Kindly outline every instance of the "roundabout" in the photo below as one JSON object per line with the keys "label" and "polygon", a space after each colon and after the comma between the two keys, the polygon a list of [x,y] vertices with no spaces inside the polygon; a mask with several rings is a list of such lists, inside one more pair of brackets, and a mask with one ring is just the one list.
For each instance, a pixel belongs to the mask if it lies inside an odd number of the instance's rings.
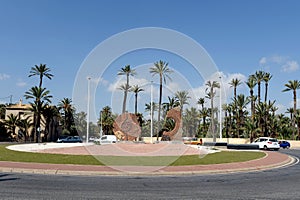
{"label": "roundabout", "polygon": [[[272,151],[266,151],[264,157],[244,162],[225,163],[204,165],[188,165],[176,166],[168,165],[179,157],[185,155],[204,155],[215,152],[204,148],[197,148],[177,143],[139,144],[121,143],[105,145],[81,144],[63,144],[49,143],[45,144],[28,144],[8,146],[7,148],[11,150],[44,153],[74,155],[94,155],[98,160],[97,156],[103,156],[109,160],[103,160],[103,157],[100,158],[104,165],[89,165],[67,164],[34,163],[30,162],[20,162],[0,161],[0,168],[1,172],[31,173],[38,174],[54,174],[77,175],[143,175],[181,175],[204,174],[221,174],[241,172],[259,171],[282,167],[290,165],[296,162],[294,158],[288,155]],[[111,158],[117,156],[139,157],[140,156],[153,158],[153,156],[171,156],[172,159],[167,161],[163,166],[149,166],[123,165],[118,165],[110,164]]]}

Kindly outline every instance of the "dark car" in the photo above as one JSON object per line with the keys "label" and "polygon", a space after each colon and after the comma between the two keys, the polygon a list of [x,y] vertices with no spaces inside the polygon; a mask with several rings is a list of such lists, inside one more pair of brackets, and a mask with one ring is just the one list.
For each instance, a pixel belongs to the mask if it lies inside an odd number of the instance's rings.
{"label": "dark car", "polygon": [[82,141],[80,137],[78,136],[68,136],[64,138],[60,138],[56,141],[59,143],[82,143]]}
{"label": "dark car", "polygon": [[291,147],[289,146],[291,146],[289,142],[285,140],[280,140],[279,143],[281,148],[285,148],[283,149],[287,148],[287,149]]}

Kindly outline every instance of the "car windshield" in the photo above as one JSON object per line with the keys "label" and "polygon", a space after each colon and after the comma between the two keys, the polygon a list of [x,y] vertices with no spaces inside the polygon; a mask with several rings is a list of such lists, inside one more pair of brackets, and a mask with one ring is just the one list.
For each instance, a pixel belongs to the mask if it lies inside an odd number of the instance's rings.
{"label": "car windshield", "polygon": [[273,142],[277,142],[277,139],[271,138],[273,139],[269,139],[269,141]]}

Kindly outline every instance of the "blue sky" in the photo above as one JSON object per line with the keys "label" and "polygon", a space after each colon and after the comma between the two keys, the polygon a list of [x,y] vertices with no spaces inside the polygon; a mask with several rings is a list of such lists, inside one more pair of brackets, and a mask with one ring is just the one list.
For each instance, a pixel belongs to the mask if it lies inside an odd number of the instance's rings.
{"label": "blue sky", "polygon": [[[139,0],[91,0],[87,1],[75,0],[26,0],[0,0],[0,102],[5,103],[10,102],[8,96],[13,95],[13,102],[17,102],[21,98],[26,102],[22,94],[39,81],[36,77],[28,78],[30,68],[37,64],[44,63],[51,68],[54,77],[52,81],[45,80],[44,86],[48,88],[54,97],[53,103],[57,103],[61,99],[65,97],[72,97],[74,81],[82,63],[92,50],[100,43],[114,35],[130,29],[148,27],[160,27],[174,30],[184,34],[196,41],[204,48],[211,57],[222,74],[226,92],[227,98],[231,98],[232,92],[227,83],[235,76],[244,80],[251,74],[258,70],[263,70],[271,73],[273,77],[270,82],[269,99],[275,100],[280,112],[284,112],[286,108],[291,107],[292,92],[282,93],[285,84],[290,80],[299,79],[300,75],[299,63],[300,59],[300,39],[299,14],[300,2],[296,0],[279,1],[267,0],[256,1],[236,0],[214,0],[210,1],[198,0],[179,1]],[[128,64],[133,67],[142,66],[146,68],[160,59],[166,60],[173,69],[179,71],[191,84],[190,88],[196,92],[196,99],[200,97],[204,82],[201,78],[197,78],[186,61],[167,52],[155,50],[143,50],[121,56],[111,64],[101,79],[101,85],[91,84],[92,91],[95,92],[95,114],[99,111],[101,107],[111,104],[112,100],[122,103],[122,93],[113,87],[122,81],[116,74],[120,68]],[[174,78],[172,82],[168,81],[169,86],[182,91],[182,84],[176,85]],[[249,94],[248,88],[242,84],[238,89],[238,93]],[[131,82],[141,83],[145,77],[137,77]],[[145,102],[149,100],[149,87],[144,93]],[[143,102],[138,106],[143,109]],[[130,106],[129,111],[134,111]],[[120,108],[115,108],[118,113]],[[82,99],[86,99],[85,93]]]}

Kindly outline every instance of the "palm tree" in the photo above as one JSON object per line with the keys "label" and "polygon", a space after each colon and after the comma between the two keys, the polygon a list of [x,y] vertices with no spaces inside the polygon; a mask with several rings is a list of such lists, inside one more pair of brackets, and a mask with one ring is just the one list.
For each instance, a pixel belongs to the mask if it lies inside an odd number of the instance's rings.
{"label": "palm tree", "polygon": [[[292,125],[294,129],[295,126],[295,118],[297,107],[297,95],[296,90],[300,89],[300,81],[298,80],[289,80],[289,81],[285,86],[286,88],[281,92],[284,92],[292,90],[293,92],[294,111],[293,112]],[[295,131],[293,131],[293,139],[295,139]]]}
{"label": "palm tree", "polygon": [[214,132],[215,132],[214,129],[215,129],[214,124],[214,107],[213,103],[215,94],[214,88],[220,88],[220,86],[218,82],[216,81],[208,81],[205,85],[209,87],[205,90],[210,90],[207,92],[207,96],[211,101],[211,117],[210,115],[211,121],[211,130],[213,134],[213,141],[216,142],[216,136]]}
{"label": "palm tree", "polygon": [[6,107],[6,105],[4,104],[0,104],[0,119],[5,119]]}
{"label": "palm tree", "polygon": [[78,113],[75,113],[74,116],[74,122],[76,126],[76,129],[79,135],[86,135],[87,121],[86,122],[87,116],[88,115],[84,112],[82,111]]}
{"label": "palm tree", "polygon": [[234,103],[236,107],[238,112],[237,113],[237,122],[238,138],[242,133],[242,129],[241,129],[244,125],[245,119],[244,121],[245,115],[245,111],[246,107],[250,101],[248,97],[244,97],[246,96],[243,94],[241,94],[237,96],[238,97],[234,99]]}
{"label": "palm tree", "polygon": [[254,77],[253,76],[249,76],[248,79],[248,81],[246,83],[250,90],[250,94],[251,108],[251,115],[252,123],[254,123],[255,110],[254,99],[254,92],[253,90],[257,83]]}
{"label": "palm tree", "polygon": [[114,117],[112,113],[111,108],[109,106],[105,106],[100,112],[100,117],[98,121],[98,125],[101,127],[104,134],[105,135],[109,135],[113,134],[113,129]]}
{"label": "palm tree", "polygon": [[186,135],[190,137],[194,137],[196,136],[198,123],[199,113],[195,107],[191,107],[190,109],[186,109],[184,113],[183,122],[183,127],[185,130]]}
{"label": "palm tree", "polygon": [[59,121],[61,117],[59,110],[56,106],[46,106],[42,113],[45,119],[45,136],[46,134],[45,140],[48,141],[56,141],[58,138],[58,133]]}
{"label": "palm tree", "polygon": [[32,101],[31,103],[30,101],[31,109],[34,113],[34,129],[36,140],[37,143],[40,131],[41,115],[43,111],[48,104],[49,103],[51,103],[51,99],[52,97],[49,93],[51,92],[48,90],[45,89],[47,88],[42,88],[35,86],[36,87],[32,87],[29,91],[25,92],[25,95],[24,95],[26,99],[34,99],[33,103]]}
{"label": "palm tree", "polygon": [[271,74],[267,72],[267,73],[264,74],[263,80],[265,83],[265,101],[263,102],[267,102],[268,87],[268,84],[272,77],[272,75]]}
{"label": "palm tree", "polygon": [[64,121],[63,128],[67,131],[73,135],[75,135],[75,134],[72,129],[72,125],[74,125],[74,115],[73,117],[74,109],[72,104],[72,100],[69,98],[64,98],[59,102],[58,107],[59,110],[63,110],[63,112],[62,116],[64,117]]}
{"label": "palm tree", "polygon": [[[163,82],[166,83],[166,80],[167,78],[171,80],[170,76],[168,75],[171,74],[173,71],[168,67],[168,63],[164,62],[166,61],[161,61],[155,62],[153,67],[150,67],[150,74],[151,72],[152,76],[159,75],[160,84],[159,95],[158,112],[158,133],[160,130],[160,116],[161,112],[162,96],[162,88]],[[159,137],[157,133],[157,142]]]}
{"label": "palm tree", "polygon": [[201,111],[200,109],[200,117],[202,117],[202,125],[203,129],[202,127],[203,136],[205,136],[207,132],[206,123],[206,119],[209,115],[209,111],[208,109],[204,107]]}
{"label": "palm tree", "polygon": [[188,96],[188,92],[186,91],[177,91],[175,94],[175,98],[177,98],[179,103],[180,108],[180,112],[182,115],[183,107],[185,104],[189,104],[187,100],[192,97]]}
{"label": "palm tree", "polygon": [[[168,102],[163,103],[162,106],[163,104],[163,109],[165,113],[164,112],[164,116],[165,116],[166,116],[167,112],[171,109],[176,107],[179,106],[179,102],[177,98],[168,96]],[[166,117],[164,117],[162,117],[164,118]]]}
{"label": "palm tree", "polygon": [[144,89],[143,89],[137,85],[135,85],[131,87],[130,91],[134,92],[135,94],[135,113],[137,116],[137,105],[138,97],[138,93],[144,91]]}
{"label": "palm tree", "polygon": [[25,139],[24,137],[25,143],[29,137],[30,139],[29,133],[30,132],[28,132],[31,127],[35,125],[34,124],[31,118],[31,116],[27,116],[26,118],[22,119],[20,119],[19,124],[19,126],[21,130],[24,134]]}
{"label": "palm tree", "polygon": [[255,79],[257,83],[258,87],[258,103],[260,102],[261,98],[261,83],[264,79],[265,72],[261,71],[255,71],[257,72],[253,75],[252,75]]}
{"label": "palm tree", "polygon": [[43,79],[44,76],[51,80],[53,76],[50,72],[51,70],[45,65],[47,64],[40,64],[39,66],[37,65],[34,66],[36,67],[32,67],[30,73],[28,77],[35,76],[39,76],[39,86],[41,89],[42,85]]}
{"label": "palm tree", "polygon": [[11,132],[13,137],[15,137],[16,133],[16,128],[18,125],[20,121],[19,117],[17,116],[19,115],[13,115],[12,112],[9,116],[8,114],[8,118],[4,121],[4,123],[7,127],[7,129]]}
{"label": "palm tree", "polygon": [[124,97],[123,102],[122,113],[125,113],[126,111],[126,105],[128,90],[130,89],[129,82],[129,76],[133,76],[137,74],[136,73],[134,69],[131,69],[130,65],[126,65],[123,69],[122,67],[121,69],[118,73],[118,75],[125,75],[126,77],[126,83],[124,89],[125,89],[124,92]]}
{"label": "palm tree", "polygon": [[205,98],[199,98],[197,102],[197,104],[201,105],[202,110],[204,107],[205,102]]}
{"label": "palm tree", "polygon": [[237,96],[237,86],[241,85],[242,84],[241,80],[237,78],[233,78],[229,84],[232,86],[229,86],[234,88],[234,98],[238,97]]}

